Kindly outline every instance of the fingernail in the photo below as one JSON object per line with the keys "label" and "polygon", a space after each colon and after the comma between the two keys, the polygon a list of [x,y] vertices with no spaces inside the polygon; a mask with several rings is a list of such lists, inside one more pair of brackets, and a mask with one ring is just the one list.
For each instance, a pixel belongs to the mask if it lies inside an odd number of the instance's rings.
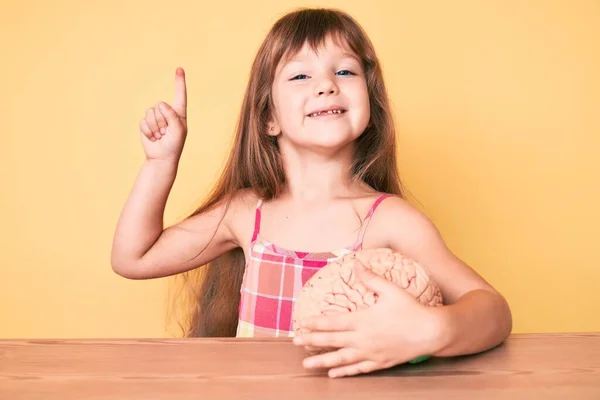
{"label": "fingernail", "polygon": [[161,128],[160,131],[160,133],[164,135],[166,132],[166,128]]}
{"label": "fingernail", "polygon": [[296,336],[295,338],[294,336],[293,343],[296,344],[303,344],[303,339],[300,337]]}

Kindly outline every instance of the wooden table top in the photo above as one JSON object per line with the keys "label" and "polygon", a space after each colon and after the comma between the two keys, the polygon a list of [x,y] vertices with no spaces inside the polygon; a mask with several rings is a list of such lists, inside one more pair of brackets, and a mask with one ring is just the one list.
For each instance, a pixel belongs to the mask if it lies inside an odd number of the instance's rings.
{"label": "wooden table top", "polygon": [[367,375],[337,379],[328,378],[325,371],[307,372],[300,364],[305,355],[304,349],[293,345],[289,339],[236,339],[230,338],[110,340],[0,340],[0,399],[101,399],[106,400],[123,399],[168,400],[191,399],[323,399],[459,399],[482,398],[491,400],[500,399],[600,399],[600,334],[561,334],[513,335],[501,346],[478,355],[446,359],[431,359],[421,364],[401,366]]}

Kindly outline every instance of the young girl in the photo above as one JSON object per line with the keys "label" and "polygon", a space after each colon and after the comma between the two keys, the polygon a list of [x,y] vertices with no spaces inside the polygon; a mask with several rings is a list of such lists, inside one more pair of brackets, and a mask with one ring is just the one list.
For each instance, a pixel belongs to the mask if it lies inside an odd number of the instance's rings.
{"label": "young girl", "polygon": [[163,211],[175,179],[188,128],[185,74],[181,68],[176,70],[175,97],[172,106],[162,102],[147,110],[140,124],[141,138],[146,158],[116,227],[112,252],[112,267],[117,274],[132,279],[148,279],[181,274],[188,277],[204,272],[186,336],[293,336],[291,317],[294,301],[304,282],[329,261],[362,248],[392,248],[427,266],[441,289],[446,305],[442,307],[424,307],[393,285],[364,269],[356,272],[379,297],[379,303],[365,311],[311,319],[304,322],[310,333],[294,339],[296,345],[335,347],[339,350],[305,359],[305,367],[330,367],[330,376],[354,375],[396,365],[423,355],[448,356],[479,352],[500,344],[511,333],[510,309],[502,296],[469,267],[449,251],[432,222],[405,200],[396,167],[395,130],[379,61],[366,34],[353,18],[341,11],[326,9],[304,9],[288,14],[275,23],[260,48],[254,62],[236,130],[235,145],[220,180],[210,198],[190,216],[174,226],[163,228]]}

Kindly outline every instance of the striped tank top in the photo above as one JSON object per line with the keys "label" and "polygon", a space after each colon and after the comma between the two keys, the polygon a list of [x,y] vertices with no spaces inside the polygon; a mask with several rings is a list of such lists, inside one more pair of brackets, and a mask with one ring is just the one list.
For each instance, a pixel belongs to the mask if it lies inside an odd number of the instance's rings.
{"label": "striped tank top", "polygon": [[367,226],[378,205],[389,195],[385,194],[377,198],[366,215],[354,245],[349,247],[330,252],[318,253],[313,253],[294,251],[280,247],[262,237],[260,233],[261,212],[262,200],[258,201],[255,213],[255,223],[244,273],[242,285],[240,291],[239,316],[236,337],[293,337],[292,315],[294,303],[304,284],[321,268],[331,261],[361,249]]}

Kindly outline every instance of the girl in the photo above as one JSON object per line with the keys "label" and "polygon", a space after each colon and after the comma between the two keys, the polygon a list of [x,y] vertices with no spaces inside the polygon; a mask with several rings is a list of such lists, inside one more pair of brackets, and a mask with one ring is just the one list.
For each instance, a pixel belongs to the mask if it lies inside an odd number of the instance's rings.
{"label": "girl", "polygon": [[147,110],[140,124],[141,139],[146,158],[117,224],[111,258],[114,272],[129,279],[148,279],[180,274],[192,279],[203,271],[203,284],[193,307],[185,336],[292,336],[291,316],[295,297],[306,280],[328,261],[362,248],[386,247],[399,251],[428,267],[442,291],[447,306],[431,308],[422,306],[404,292],[363,268],[356,273],[379,295],[379,302],[367,311],[305,320],[309,333],[293,340],[297,345],[335,347],[339,350],[305,359],[305,367],[330,367],[330,376],[352,375],[389,367],[424,355],[447,356],[479,352],[500,344],[510,333],[512,325],[509,307],[501,295],[448,249],[431,221],[406,201],[396,168],[395,130],[379,61],[367,36],[354,19],[341,11],[326,9],[301,9],[277,20],[261,46],[253,64],[236,131],[235,144],[221,178],[209,199],[190,216],[172,227],[163,228],[163,211],[176,175],[188,128],[185,71],[177,69],[173,105],[162,102]]}

